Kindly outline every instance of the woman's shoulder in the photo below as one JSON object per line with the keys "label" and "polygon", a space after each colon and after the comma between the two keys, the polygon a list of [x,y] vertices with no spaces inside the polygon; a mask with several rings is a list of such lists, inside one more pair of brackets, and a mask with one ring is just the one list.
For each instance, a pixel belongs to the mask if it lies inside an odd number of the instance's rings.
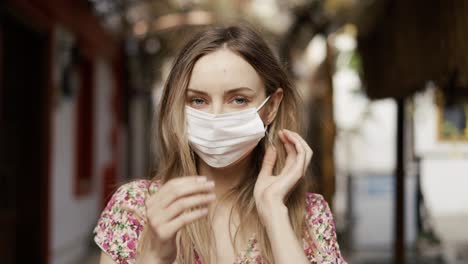
{"label": "woman's shoulder", "polygon": [[326,212],[330,210],[328,203],[324,197],[320,194],[311,192],[307,192],[306,195],[306,204],[308,212],[313,215],[316,214]]}
{"label": "woman's shoulder", "polygon": [[145,202],[148,196],[152,194],[158,190],[161,185],[161,180],[156,180],[138,179],[121,185],[113,194],[107,203],[101,214],[101,218],[104,217],[108,217],[112,216],[116,214],[129,213],[133,214],[141,220],[145,220]]}
{"label": "woman's shoulder", "polygon": [[322,195],[317,193],[307,192],[306,195],[306,219],[309,225],[314,226],[318,226],[323,225],[327,226],[327,229],[332,229],[329,231],[335,232],[335,225],[332,212],[328,203]]}
{"label": "woman's shoulder", "polygon": [[149,193],[153,193],[159,188],[161,184],[161,180],[156,180],[138,179],[124,184],[119,187],[112,196],[110,201],[111,203],[116,202],[127,205],[131,205],[140,206],[144,205],[145,198],[147,197]]}
{"label": "woman's shoulder", "polygon": [[122,194],[144,194],[146,195],[148,191],[149,191],[153,192],[159,188],[161,184],[161,180],[138,179],[134,180],[123,184],[116,190],[117,191],[113,194],[118,196]]}
{"label": "woman's shoulder", "polygon": [[309,260],[313,263],[346,263],[341,254],[337,240],[335,224],[332,212],[328,203],[322,195],[316,193],[308,192],[306,194],[306,230],[303,242],[304,242],[304,249]]}
{"label": "woman's shoulder", "polygon": [[117,263],[134,263],[138,241],[146,221],[145,202],[150,193],[153,193],[162,185],[160,180],[153,181],[141,179],[129,182],[122,185],[115,191],[102,212],[96,226],[93,231],[96,244]]}
{"label": "woman's shoulder", "polygon": [[103,212],[113,213],[119,210],[116,209],[134,210],[138,213],[143,213],[141,212],[145,207],[145,201],[149,194],[150,193],[154,193],[160,186],[160,180],[153,181],[145,179],[138,179],[121,185],[113,194],[109,200]]}

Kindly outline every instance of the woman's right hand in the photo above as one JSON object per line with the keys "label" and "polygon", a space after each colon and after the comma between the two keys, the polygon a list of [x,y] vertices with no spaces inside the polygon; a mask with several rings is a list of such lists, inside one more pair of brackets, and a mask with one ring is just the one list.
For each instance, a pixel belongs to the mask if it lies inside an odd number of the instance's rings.
{"label": "woman's right hand", "polygon": [[149,228],[147,239],[144,243],[148,243],[147,247],[144,247],[141,257],[152,261],[141,261],[138,263],[167,263],[172,264],[176,259],[177,253],[176,236],[178,232],[182,227],[199,219],[208,214],[208,204],[215,200],[214,185],[214,181],[207,181],[206,177],[202,176],[187,176],[170,180],[162,185],[157,192],[146,199],[146,210],[147,224]]}

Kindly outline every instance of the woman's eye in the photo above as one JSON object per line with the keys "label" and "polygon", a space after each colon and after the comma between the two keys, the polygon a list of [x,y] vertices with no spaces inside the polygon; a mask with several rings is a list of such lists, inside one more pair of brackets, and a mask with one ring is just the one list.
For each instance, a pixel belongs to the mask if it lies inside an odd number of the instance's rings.
{"label": "woman's eye", "polygon": [[238,104],[240,105],[248,103],[248,100],[246,98],[242,97],[237,97],[232,100],[236,103],[234,104]]}
{"label": "woman's eye", "polygon": [[201,105],[205,102],[204,99],[200,98],[192,98],[191,101],[191,103],[197,105]]}

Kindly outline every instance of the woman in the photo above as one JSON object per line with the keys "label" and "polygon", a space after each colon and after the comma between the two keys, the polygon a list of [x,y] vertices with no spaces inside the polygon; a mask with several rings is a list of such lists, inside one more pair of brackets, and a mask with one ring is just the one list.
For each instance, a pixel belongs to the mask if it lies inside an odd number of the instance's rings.
{"label": "woman", "polygon": [[116,191],[103,212],[95,229],[95,242],[102,248],[101,263],[339,263],[345,263],[338,247],[332,215],[326,201],[320,195],[307,192],[305,173],[312,156],[312,150],[298,133],[301,129],[299,97],[267,45],[252,29],[243,26],[215,27],[200,33],[185,45],[176,59],[163,91],[158,122],[159,168],[153,180],[140,180],[125,184]]}

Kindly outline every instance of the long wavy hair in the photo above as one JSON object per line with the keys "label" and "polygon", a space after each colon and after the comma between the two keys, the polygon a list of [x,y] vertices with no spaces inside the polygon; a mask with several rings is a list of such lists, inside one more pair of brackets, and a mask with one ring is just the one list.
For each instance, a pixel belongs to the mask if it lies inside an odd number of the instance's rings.
{"label": "long wavy hair", "polygon": [[[280,129],[288,129],[303,134],[302,101],[297,91],[293,87],[285,71],[266,43],[254,29],[244,24],[234,26],[213,26],[195,35],[181,50],[174,62],[164,87],[155,124],[154,138],[157,149],[157,167],[152,181],[160,180],[163,184],[171,179],[188,175],[198,175],[197,166],[197,158],[188,143],[187,131],[184,107],[186,98],[186,91],[194,65],[201,57],[220,49],[226,48],[240,56],[254,68],[263,81],[266,95],[270,95],[280,86],[283,90],[283,98],[274,121],[268,127],[269,140],[277,149],[277,160],[273,171],[275,175],[279,174],[285,163],[286,157],[286,152],[277,134]],[[257,242],[262,253],[263,258],[266,263],[273,263],[273,254],[265,228],[261,223],[254,200],[253,191],[268,141],[265,136],[251,153],[251,173],[245,175],[239,185],[233,187],[223,198],[233,198],[234,205],[230,212],[229,227],[233,219],[233,210],[239,212],[240,222],[234,234],[229,234],[237,256],[239,252],[236,242],[240,234],[244,236],[247,226],[254,224]],[[177,263],[194,263],[194,248],[203,263],[210,263],[210,253],[212,248],[216,246],[213,230],[207,215],[205,221],[196,221],[181,229],[177,241],[178,250]],[[288,208],[289,218],[296,235],[300,242],[303,234],[304,214],[306,205],[305,196],[309,185],[306,181],[306,177],[302,177],[288,195],[285,203]],[[147,230],[143,230],[143,237]]]}

